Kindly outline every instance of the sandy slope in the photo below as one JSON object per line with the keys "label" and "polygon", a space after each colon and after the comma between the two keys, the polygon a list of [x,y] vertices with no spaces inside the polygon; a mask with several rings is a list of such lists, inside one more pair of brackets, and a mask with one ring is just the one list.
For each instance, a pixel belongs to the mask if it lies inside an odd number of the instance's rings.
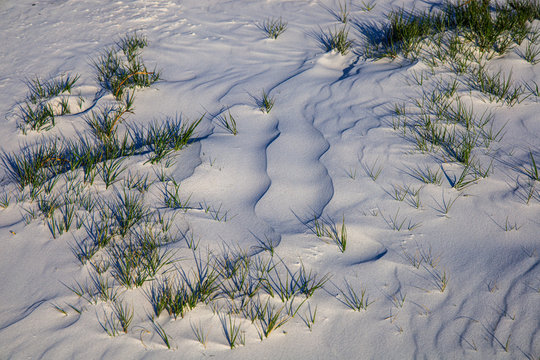
{"label": "sandy slope", "polygon": [[[160,69],[163,79],[150,88],[138,91],[130,123],[142,125],[176,116],[191,120],[206,114],[197,132],[198,139],[179,154],[175,165],[168,170],[195,208],[178,214],[175,224],[194,233],[201,245],[217,253],[229,247],[256,253],[261,241],[275,244],[275,256],[294,271],[302,264],[316,274],[332,276],[330,281],[301,307],[298,315],[262,342],[248,320],[241,320],[247,343],[230,351],[217,314],[202,304],[177,321],[164,315],[158,319],[174,344],[168,351],[147,318],[153,310],[141,289],[129,290],[121,294],[136,310],[130,333],[110,338],[97,322],[106,304],[92,305],[79,299],[63,285],[88,282],[89,265],[81,266],[71,251],[85,233],[80,229],[54,240],[41,217],[26,225],[22,219],[24,203],[13,202],[0,215],[0,358],[202,358],[357,359],[370,358],[466,358],[537,359],[540,355],[540,205],[537,197],[525,205],[524,192],[515,182],[524,183],[529,151],[539,154],[538,97],[532,96],[514,107],[484,102],[479,94],[471,96],[475,109],[492,109],[496,129],[506,124],[504,137],[487,156],[493,158],[493,175],[459,192],[444,178],[441,185],[424,184],[414,176],[414,168],[444,168],[450,175],[456,168],[429,154],[416,151],[413,143],[392,129],[392,105],[418,95],[422,89],[412,77],[429,68],[423,63],[368,61],[356,50],[344,56],[326,52],[319,39],[322,33],[339,25],[332,11],[338,8],[332,1],[233,1],[190,0],[186,1],[25,1],[0,1],[1,64],[0,80],[1,146],[4,152],[17,152],[20,145],[56,136],[73,137],[86,128],[81,115],[63,117],[50,133],[22,135],[16,127],[16,105],[26,94],[25,78],[75,72],[82,75],[77,88],[91,103],[99,89],[93,76],[92,59],[126,33],[138,31],[150,40],[142,55],[147,63]],[[308,224],[315,217],[346,224],[349,241],[343,254],[332,241],[318,238]],[[513,52],[493,62],[494,68],[512,69],[515,79],[540,83],[540,65],[530,65]],[[411,1],[379,1],[371,12],[362,11],[357,0],[350,10],[355,23],[384,22],[384,14],[397,5],[413,6]],[[338,288],[346,290],[346,282],[356,289],[365,288],[372,303],[366,311],[355,312],[345,306]],[[288,30],[276,40],[267,39],[259,25],[269,16],[288,20]],[[415,209],[411,199],[396,201],[392,196],[397,185],[420,189],[421,206]],[[238,122],[238,136],[231,136],[217,121],[228,109]],[[156,176],[144,158],[128,159],[129,168]],[[206,349],[196,340],[191,325],[200,323],[209,334]],[[264,90],[276,101],[268,115],[257,106]],[[420,253],[432,258],[437,264],[414,267],[408,258]],[[299,315],[307,317],[308,306],[318,313],[311,332]],[[424,83],[426,89],[438,78],[452,77],[448,70],[441,69]],[[2,170],[1,193],[17,191]],[[152,189],[147,202],[160,208],[160,190]],[[364,37],[353,25],[350,34],[359,49]],[[173,245],[182,259],[192,256],[184,244]],[[368,167],[382,168],[376,182],[367,175]],[[216,221],[203,208],[219,213],[227,221]],[[504,231],[505,221],[519,225],[519,230]],[[449,278],[447,288],[440,292],[442,274]],[[400,232],[393,229],[392,222],[405,222]],[[66,308],[67,317],[54,309],[53,304]],[[96,106],[111,100],[112,96],[96,99]],[[68,304],[85,308],[79,315]],[[447,215],[444,204],[455,200]]]}

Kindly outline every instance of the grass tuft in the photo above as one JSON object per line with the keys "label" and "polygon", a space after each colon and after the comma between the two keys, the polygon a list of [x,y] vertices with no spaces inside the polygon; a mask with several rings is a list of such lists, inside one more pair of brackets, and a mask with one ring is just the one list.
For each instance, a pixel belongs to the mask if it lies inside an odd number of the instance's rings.
{"label": "grass tuft", "polygon": [[36,105],[32,105],[28,103],[19,106],[19,114],[20,122],[17,127],[26,135],[28,129],[35,131],[47,131],[51,129],[55,126],[55,115],[51,105],[48,103],[41,103]]}
{"label": "grass tuft", "polygon": [[275,18],[269,18],[263,21],[261,28],[266,33],[269,38],[273,39],[277,39],[279,35],[281,35],[287,28],[288,23],[285,21],[283,21],[281,17],[279,19]]}
{"label": "grass tuft", "polygon": [[338,4],[339,8],[339,9],[337,13],[338,20],[345,24],[347,23],[349,19],[350,13],[349,7],[347,5],[347,1],[345,0],[342,3],[340,0]]}
{"label": "grass tuft", "polygon": [[342,299],[338,298],[338,300],[351,309],[355,311],[367,310],[368,306],[374,302],[372,301],[370,302],[366,293],[366,289],[364,288],[360,290],[360,294],[357,294],[356,290],[346,281],[346,290],[344,291],[338,288],[338,290],[342,297]]}
{"label": "grass tuft", "polygon": [[474,71],[470,79],[470,87],[478,90],[485,94],[490,101],[495,101],[505,103],[512,107],[514,104],[521,102],[525,90],[521,85],[517,86],[513,85],[511,72],[506,76],[500,71],[492,75],[491,76],[483,66],[478,66],[477,70]]}
{"label": "grass tuft", "polygon": [[262,98],[261,98],[259,107],[262,112],[269,113],[273,107],[275,102],[275,99],[271,97],[263,90]]}
{"label": "grass tuft", "polygon": [[153,325],[154,329],[158,335],[162,340],[167,348],[167,349],[171,349],[172,344],[171,343],[171,339],[162,326],[155,320],[153,316],[150,318]]}
{"label": "grass tuft", "polygon": [[227,114],[223,115],[217,117],[218,125],[233,135],[237,135],[238,131],[237,130],[237,126],[235,118],[231,115],[230,110],[229,111],[228,109]]}
{"label": "grass tuft", "polygon": [[346,55],[349,51],[353,44],[353,42],[348,39],[349,31],[346,25],[339,29],[335,28],[334,31],[329,30],[329,34],[323,35],[323,42],[325,46],[327,51],[336,51],[342,55]]}
{"label": "grass tuft", "polygon": [[208,332],[204,331],[201,323],[199,321],[199,325],[197,326],[190,322],[191,328],[198,342],[205,348],[206,348],[207,338]]}
{"label": "grass tuft", "polygon": [[[449,31],[484,53],[490,53],[505,54],[514,44],[520,44],[531,30],[530,22],[540,18],[539,14],[540,4],[536,1],[515,0],[491,5],[491,1],[481,0],[468,0],[470,1],[446,2],[440,10],[410,12],[403,9],[393,11],[388,15],[389,23],[376,31],[383,34],[368,36],[375,54],[395,58],[400,52],[406,57],[417,58],[424,39],[428,38],[436,41],[437,37],[441,38]],[[454,54],[453,50],[443,55]],[[368,29],[372,32],[376,29]]]}
{"label": "grass tuft", "polygon": [[531,169],[526,169],[524,170],[527,176],[532,180],[536,181],[540,181],[540,176],[538,170],[532,151],[529,151],[529,156],[531,161],[530,168]]}
{"label": "grass tuft", "polygon": [[382,165],[377,166],[378,160],[380,159],[376,159],[372,164],[362,163],[362,166],[366,174],[374,181],[376,181],[381,173],[383,169]]}
{"label": "grass tuft", "polygon": [[322,219],[315,217],[312,221],[312,230],[318,238],[326,237],[330,238],[338,247],[342,254],[346,249],[348,239],[344,216],[343,217],[340,232],[335,222],[330,219]]}
{"label": "grass tuft", "polygon": [[0,208],[6,209],[9,205],[11,201],[11,197],[8,192],[3,192],[0,196]]}
{"label": "grass tuft", "polygon": [[159,80],[160,76],[156,70],[149,71],[140,56],[139,51],[148,44],[146,38],[135,33],[127,35],[119,40],[117,44],[106,51],[94,61],[98,83],[106,90],[110,91],[117,100],[121,100],[127,89],[138,87],[147,87]]}
{"label": "grass tuft", "polygon": [[19,105],[19,111],[18,115],[19,119],[18,127],[25,135],[29,129],[37,132],[47,131],[53,128],[56,123],[56,117],[70,113],[69,103],[68,98],[63,96],[54,101],[53,99],[65,93],[71,94],[73,87],[80,77],[79,75],[72,76],[68,75],[52,78],[48,80],[44,80],[37,77],[27,80],[28,92],[26,99],[23,103]]}
{"label": "grass tuft", "polygon": [[238,346],[239,344],[244,345],[245,343],[245,335],[240,326],[232,316],[230,313],[226,315],[220,315],[220,320],[222,327],[223,333],[230,348],[232,349]]}
{"label": "grass tuft", "polygon": [[[536,46],[534,45],[536,45],[533,41],[529,41],[526,46],[524,52],[520,51],[519,54],[522,58],[531,64],[534,65],[538,64],[540,61],[540,47]],[[538,30],[534,31],[538,33]]]}
{"label": "grass tuft", "polygon": [[123,303],[123,302],[118,301],[113,303],[113,307],[114,313],[117,318],[120,325],[123,331],[127,334],[132,321],[134,316],[134,312],[132,307]]}
{"label": "grass tuft", "polygon": [[80,77],[78,74],[74,76],[69,74],[47,80],[41,79],[37,77],[28,80],[27,84],[29,91],[27,98],[32,104],[36,104],[44,100],[52,98],[64,93],[71,93],[73,87]]}
{"label": "grass tuft", "polygon": [[[150,163],[155,163],[161,160],[174,151],[178,151],[185,147],[191,140],[194,135],[195,130],[202,120],[204,115],[202,117],[188,125],[187,125],[179,118],[171,119],[169,118],[160,124],[154,123],[150,125],[146,132],[145,143],[153,153],[150,158]],[[137,138],[137,134],[133,136]]]}
{"label": "grass tuft", "polygon": [[369,12],[370,11],[376,6],[376,2],[374,1],[368,1],[362,0],[360,7],[361,10]]}

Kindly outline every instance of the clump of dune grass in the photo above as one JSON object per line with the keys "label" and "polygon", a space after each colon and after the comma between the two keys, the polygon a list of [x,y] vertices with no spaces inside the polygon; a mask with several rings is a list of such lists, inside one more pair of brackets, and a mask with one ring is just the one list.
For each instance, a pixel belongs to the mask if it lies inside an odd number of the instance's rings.
{"label": "clump of dune grass", "polygon": [[120,158],[140,154],[149,154],[150,162],[155,163],[161,160],[173,152],[179,151],[191,141],[202,118],[188,125],[179,119],[166,121],[160,125],[152,125],[146,129],[133,128],[128,134],[123,137],[116,136],[116,122],[117,112],[108,109],[99,115],[95,115],[89,120],[96,140],[82,137],[77,141],[69,140],[62,140],[42,141],[24,146],[19,152],[1,154],[0,158],[9,178],[17,184],[21,190],[28,186],[36,190],[41,188],[50,180],[62,174],[79,169],[83,169],[86,181],[92,184],[99,169],[107,187],[119,179],[119,175],[123,170]]}
{"label": "clump of dune grass", "polygon": [[240,324],[237,323],[236,319],[234,319],[230,313],[225,315],[220,315],[220,320],[222,327],[223,333],[230,348],[232,349],[240,345],[245,345],[245,335],[241,328]]}
{"label": "clump of dune grass", "polygon": [[148,45],[147,38],[134,32],[133,34],[129,34],[122,38],[112,47],[106,50],[93,62],[96,70],[97,81],[101,85],[103,89],[110,91],[117,100],[121,99],[127,89],[133,89],[137,87],[147,87],[158,81],[160,77],[159,72],[155,69],[150,71],[144,63],[140,55],[140,51]]}
{"label": "clump of dune grass", "polygon": [[374,302],[370,301],[365,288],[360,289],[359,293],[347,282],[345,282],[346,290],[338,289],[341,296],[337,298],[338,300],[349,308],[355,311],[367,310],[368,306]]}
{"label": "clump of dune grass", "polygon": [[346,0],[342,1],[344,2],[339,1],[338,4],[339,9],[337,12],[337,16],[338,20],[345,24],[348,22],[350,15],[350,9],[347,4]]}
{"label": "clump of dune grass", "polygon": [[71,93],[74,86],[81,76],[77,74],[73,76],[69,74],[57,77],[45,80],[37,76],[28,80],[27,84],[29,91],[27,98],[31,103],[36,104],[42,101],[59,95],[66,92]]}
{"label": "clump of dune grass", "polygon": [[74,86],[81,76],[68,74],[57,77],[53,77],[49,79],[43,79],[37,76],[26,81],[28,89],[28,93],[25,100],[18,105],[18,127],[25,135],[29,131],[46,131],[51,129],[55,126],[57,117],[71,113],[68,99],[64,94],[71,94]]}
{"label": "clump of dune grass", "polygon": [[327,51],[335,51],[342,55],[346,55],[349,51],[353,44],[353,43],[349,38],[349,31],[345,25],[339,29],[336,27],[333,31],[328,29],[328,33],[322,35],[321,39]]}
{"label": "clump of dune grass", "polygon": [[173,118],[166,118],[165,121],[151,123],[146,129],[142,129],[135,127],[131,127],[129,133],[134,143],[139,148],[145,147],[150,150],[149,162],[153,164],[159,162],[170,154],[181,150],[191,141],[197,127],[201,122],[204,117],[204,115],[189,125],[179,117]]}
{"label": "clump of dune grass", "polygon": [[529,157],[531,161],[530,167],[529,169],[525,169],[525,173],[530,177],[530,179],[537,181],[540,181],[540,176],[536,163],[534,156],[532,152],[533,151],[529,151]]}
{"label": "clump of dune grass", "polygon": [[407,57],[418,57],[423,39],[434,38],[439,34],[450,31],[477,48],[483,53],[493,51],[499,54],[504,54],[515,44],[520,44],[531,31],[530,21],[540,18],[540,3],[536,1],[514,0],[503,3],[496,3],[492,6],[490,0],[469,0],[456,3],[446,2],[437,10],[418,12],[401,9],[392,11],[388,16],[390,22],[377,31],[369,31],[373,34],[367,36],[371,53],[387,57],[395,57],[400,53]]}
{"label": "clump of dune grass", "polygon": [[229,109],[225,115],[225,113],[217,117],[216,118],[218,122],[218,125],[224,129],[231,134],[236,136],[238,133],[236,120],[231,113]]}
{"label": "clump of dune grass", "polygon": [[322,238],[326,237],[331,239],[338,247],[339,250],[343,253],[346,249],[348,237],[345,222],[345,217],[343,217],[340,229],[338,229],[338,225],[332,220],[328,218],[329,219],[315,217],[312,221],[312,230],[318,237]]}
{"label": "clump of dune grass", "polygon": [[275,98],[271,97],[263,90],[262,96],[260,100],[259,101],[259,106],[260,110],[266,113],[269,113],[273,107],[275,102]]}
{"label": "clump of dune grass", "polygon": [[287,29],[288,23],[281,18],[269,18],[263,21],[261,28],[267,35],[270,39],[277,39],[279,35],[281,35]]}

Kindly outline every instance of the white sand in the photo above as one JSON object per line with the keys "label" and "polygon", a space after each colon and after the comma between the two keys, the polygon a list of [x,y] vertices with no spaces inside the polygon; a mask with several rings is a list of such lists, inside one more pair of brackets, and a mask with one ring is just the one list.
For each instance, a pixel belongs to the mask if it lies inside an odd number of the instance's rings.
{"label": "white sand", "polygon": [[[149,66],[161,69],[162,80],[150,87],[136,91],[135,110],[126,122],[142,125],[178,115],[189,121],[206,114],[196,133],[199,138],[178,154],[176,164],[167,171],[180,183],[181,194],[194,206],[210,206],[209,214],[200,209],[177,211],[176,224],[200,238],[200,248],[221,252],[227,246],[253,252],[262,240],[275,244],[275,255],[294,272],[302,264],[315,274],[332,276],[330,281],[303,305],[296,316],[261,342],[251,321],[238,319],[245,333],[245,345],[229,350],[218,315],[203,303],[176,320],[163,313],[158,319],[173,343],[169,351],[147,318],[153,309],[144,294],[149,285],[120,293],[122,298],[136,309],[130,332],[116,337],[108,336],[97,321],[110,304],[89,304],[64,286],[88,282],[90,265],[80,265],[71,248],[86,235],[84,228],[53,238],[42,216],[26,225],[22,218],[31,201],[17,203],[14,198],[18,192],[2,167],[0,193],[9,192],[14,199],[0,214],[0,359],[188,358],[245,359],[495,359],[540,359],[540,202],[537,194],[526,205],[524,184],[528,181],[523,169],[530,169],[529,150],[540,160],[540,104],[534,95],[512,107],[486,102],[480,93],[463,94],[479,113],[489,108],[494,114],[495,130],[506,124],[504,138],[481,157],[484,164],[493,161],[493,174],[458,192],[443,175],[442,185],[424,184],[412,175],[415,168],[445,169],[450,174],[461,167],[452,162],[442,163],[441,156],[417,151],[414,144],[392,129],[392,104],[419,97],[422,89],[412,78],[429,67],[403,59],[371,61],[360,55],[365,36],[352,25],[349,36],[356,44],[346,56],[326,51],[317,37],[340,24],[330,10],[339,8],[332,0],[224,0],[146,1],[8,0],[0,2],[0,146],[4,152],[18,152],[21,145],[56,136],[75,138],[77,133],[89,131],[81,115],[59,117],[53,131],[23,135],[16,126],[17,103],[24,99],[27,89],[24,80],[37,76],[44,78],[69,73],[82,75],[75,89],[91,103],[98,89],[91,61],[125,34],[136,31],[150,41],[141,54]],[[512,70],[513,80],[540,83],[540,65],[527,64],[513,49],[504,57],[490,61],[493,69]],[[319,239],[305,223],[315,217],[347,224],[348,242],[344,254],[329,238]],[[385,22],[385,14],[397,6],[413,7],[413,1],[378,0],[372,12],[361,11],[359,0],[350,8],[353,23]],[[345,306],[337,288],[346,289],[346,282],[359,292],[364,287],[371,303],[365,311],[355,312]],[[288,22],[288,29],[276,40],[267,39],[260,26],[267,17],[281,17]],[[398,202],[392,197],[395,186],[421,188],[419,210],[408,199]],[[237,122],[238,136],[230,135],[214,117],[227,107]],[[430,251],[437,264],[414,267],[406,257]],[[144,156],[128,160],[130,170],[155,175]],[[264,91],[276,100],[273,109],[266,115],[256,105]],[[209,335],[205,349],[196,339],[191,324],[200,324]],[[157,184],[146,200],[155,207],[163,207]],[[425,82],[426,90],[434,80],[453,75],[440,67]],[[309,306],[318,313],[311,332],[304,322]],[[383,169],[375,182],[365,172],[371,165]],[[176,255],[185,259],[190,254],[184,243],[178,244]],[[210,214],[218,210],[225,219],[217,222]],[[97,107],[113,99],[109,94],[98,100]],[[449,280],[443,293],[440,289],[443,273]],[[392,221],[404,224],[400,232],[392,229]],[[447,215],[443,205],[456,199]],[[505,232],[507,222],[520,228]],[[189,269],[189,261],[183,259],[178,265]],[[54,304],[66,310],[67,317],[54,308]],[[70,305],[84,309],[80,315]]]}

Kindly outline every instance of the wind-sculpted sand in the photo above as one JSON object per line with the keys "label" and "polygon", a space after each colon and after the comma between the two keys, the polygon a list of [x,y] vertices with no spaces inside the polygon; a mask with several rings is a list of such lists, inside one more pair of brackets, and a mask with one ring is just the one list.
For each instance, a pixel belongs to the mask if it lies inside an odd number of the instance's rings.
{"label": "wind-sculpted sand", "polygon": [[[530,22],[531,30],[520,45],[514,43],[505,54],[475,52],[485,69],[472,62],[459,73],[458,56],[439,59],[428,35],[418,58],[377,58],[366,44],[381,38],[391,10],[440,9],[444,5],[378,0],[373,2],[321,0],[231,1],[10,1],[0,1],[0,115],[0,359],[130,358],[305,359],[540,359],[540,182],[536,162],[540,160],[539,113],[540,62],[528,61],[525,52],[529,42],[540,49],[539,19]],[[108,53],[122,54],[122,39],[147,39],[134,55],[144,67],[122,73],[119,87],[99,81],[95,70]],[[71,89],[32,102],[28,87],[52,79],[66,79],[80,74]],[[332,33],[345,26],[338,18],[348,13],[348,36],[353,43],[345,54],[327,48]],[[480,79],[492,73],[508,81],[518,98],[480,87]],[[28,109],[50,106],[55,121],[33,128]],[[99,134],[90,119],[111,109],[112,127]],[[34,161],[34,180],[24,183],[17,161]],[[266,32],[271,20],[287,25],[275,40]],[[196,129],[180,147],[170,143],[192,124]],[[88,152],[76,162],[72,157],[83,148]],[[35,149],[51,149],[42,159]]]}

